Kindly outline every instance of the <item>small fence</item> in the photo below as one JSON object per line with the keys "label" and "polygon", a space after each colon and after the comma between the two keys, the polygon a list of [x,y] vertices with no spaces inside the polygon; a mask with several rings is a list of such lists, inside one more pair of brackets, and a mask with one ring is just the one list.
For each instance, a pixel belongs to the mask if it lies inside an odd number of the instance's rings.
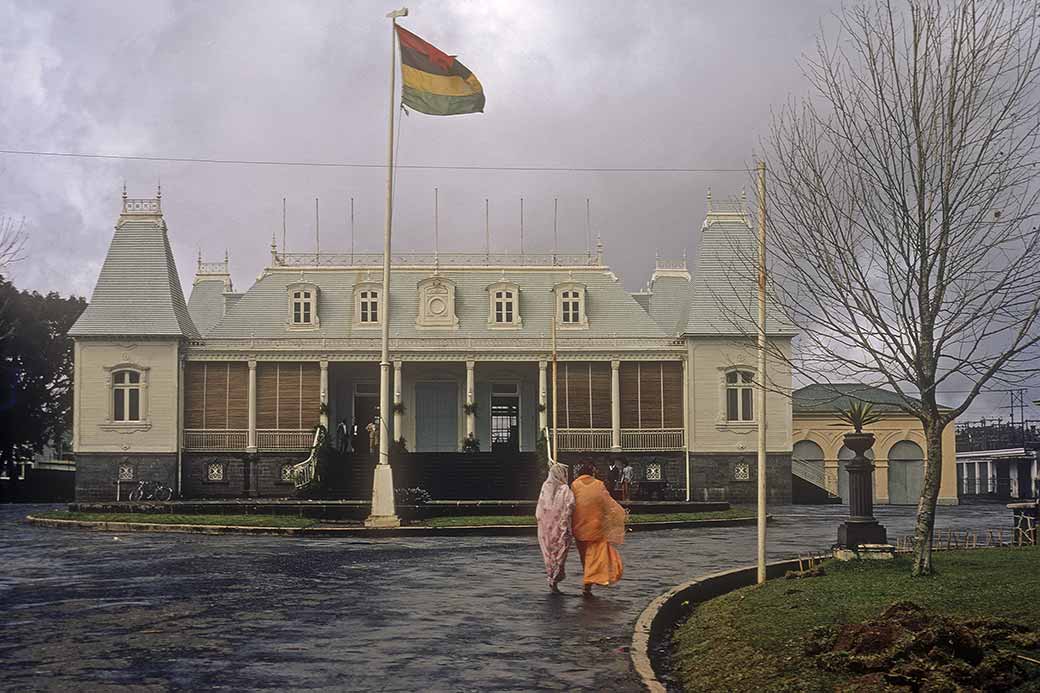
{"label": "small fence", "polygon": [[[933,533],[932,547],[934,551],[982,548],[991,547],[1020,547],[1037,545],[1037,525],[1030,517],[1022,517],[1014,528],[1000,527],[980,530],[972,529],[940,529]],[[908,553],[914,550],[914,535],[906,535],[898,538],[895,545],[897,553]]]}
{"label": "small fence", "polygon": [[248,430],[220,429],[184,429],[183,445],[186,450],[211,451],[244,451],[248,443]]}
{"label": "small fence", "polygon": [[[621,429],[620,434],[621,449],[629,451],[672,451],[684,449],[684,429]],[[612,429],[604,428],[577,429],[572,428],[558,429],[560,451],[608,451],[612,449]]]}
{"label": "small fence", "polygon": [[266,429],[257,431],[257,449],[264,450],[306,451],[310,449],[314,431],[310,429]]}

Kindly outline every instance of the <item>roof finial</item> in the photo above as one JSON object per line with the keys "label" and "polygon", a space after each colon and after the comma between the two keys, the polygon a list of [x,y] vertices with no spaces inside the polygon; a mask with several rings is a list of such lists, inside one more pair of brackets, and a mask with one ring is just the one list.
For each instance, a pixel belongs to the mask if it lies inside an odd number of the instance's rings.
{"label": "roof finial", "polygon": [[198,248],[197,263],[197,272],[201,272],[202,260],[202,256],[201,247]]}
{"label": "roof finial", "polygon": [[125,202],[126,201],[128,196],[127,193],[127,188],[125,179],[124,178],[122,189],[122,198]]}
{"label": "roof finial", "polygon": [[712,211],[712,193],[710,185],[707,189],[707,193],[706,197],[707,203],[707,208],[709,212]]}
{"label": "roof finial", "polygon": [[161,200],[162,195],[161,186],[161,178],[159,178],[157,184],[157,199]]}
{"label": "roof finial", "polygon": [[229,249],[226,248],[225,253],[224,263],[225,265],[225,272],[227,272],[229,267]]}
{"label": "roof finial", "polygon": [[603,261],[603,252],[604,248],[601,235],[597,234],[596,250],[597,256],[597,264],[602,265]]}

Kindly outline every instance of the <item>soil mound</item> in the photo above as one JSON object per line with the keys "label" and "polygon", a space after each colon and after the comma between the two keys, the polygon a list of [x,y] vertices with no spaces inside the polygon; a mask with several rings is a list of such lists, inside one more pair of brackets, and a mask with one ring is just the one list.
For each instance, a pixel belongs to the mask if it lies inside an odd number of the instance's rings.
{"label": "soil mound", "polygon": [[1006,691],[1028,682],[1040,684],[1040,668],[1017,657],[1017,653],[1034,653],[1040,649],[1040,632],[1023,625],[1000,619],[953,620],[910,602],[898,602],[889,607],[876,619],[863,622],[816,628],[811,632],[804,650],[823,669],[852,676],[844,690],[983,691]]}

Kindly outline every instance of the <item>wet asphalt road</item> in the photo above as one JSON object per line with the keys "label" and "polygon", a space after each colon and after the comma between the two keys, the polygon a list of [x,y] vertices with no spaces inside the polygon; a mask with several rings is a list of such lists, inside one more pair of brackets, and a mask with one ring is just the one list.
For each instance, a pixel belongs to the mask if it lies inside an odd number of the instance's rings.
{"label": "wet asphalt road", "polygon": [[[754,562],[754,527],[677,530],[631,534],[622,549],[626,574],[621,583],[590,600],[580,598],[580,563],[572,549],[565,596],[547,593],[535,538],[303,539],[163,534],[123,534],[32,527],[20,520],[37,506],[0,506],[0,691],[324,690],[329,691],[425,691],[640,690],[626,654],[634,621],[650,600],[673,585],[700,574]],[[778,518],[770,526],[770,555],[776,559],[831,545],[846,507],[790,506],[773,510]],[[1011,513],[1002,506],[940,507],[938,526],[964,528],[1009,526]],[[879,508],[877,513],[892,538],[912,531],[913,508]]]}

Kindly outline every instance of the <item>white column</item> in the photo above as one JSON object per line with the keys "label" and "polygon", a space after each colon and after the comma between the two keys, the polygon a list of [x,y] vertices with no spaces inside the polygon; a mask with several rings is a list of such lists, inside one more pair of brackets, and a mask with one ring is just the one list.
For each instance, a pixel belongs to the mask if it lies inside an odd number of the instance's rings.
{"label": "white column", "polygon": [[256,377],[256,373],[257,361],[251,359],[248,363],[248,423],[247,446],[246,451],[250,453],[257,453],[256,418],[256,402],[257,398]]}
{"label": "white column", "polygon": [[399,440],[403,434],[403,412],[401,411],[402,395],[402,361],[394,361],[393,386],[393,401],[394,405],[393,422],[393,435],[395,440]]}
{"label": "white column", "polygon": [[326,428],[327,432],[329,427],[328,406],[329,397],[328,396],[328,360],[322,360],[319,362],[320,370],[320,393],[321,413],[319,419],[319,423]]}
{"label": "white column", "polygon": [[539,429],[538,436],[544,435],[548,425],[547,396],[547,361],[539,361],[538,367],[539,369],[539,414],[538,421]]}
{"label": "white column", "polygon": [[[475,361],[466,361],[466,396],[465,403],[471,407],[474,403],[475,377],[474,371],[475,367]],[[466,427],[466,436],[475,435],[475,412],[471,411],[465,415]]]}
{"label": "white column", "polygon": [[972,492],[977,495],[981,493],[982,486],[981,482],[982,476],[981,478],[982,471],[980,462],[976,461],[975,463],[975,486]]}
{"label": "white column", "polygon": [[620,361],[615,360],[611,362],[611,421],[612,427],[611,442],[612,450],[621,450],[621,427],[620,404],[620,380],[619,375]]}

